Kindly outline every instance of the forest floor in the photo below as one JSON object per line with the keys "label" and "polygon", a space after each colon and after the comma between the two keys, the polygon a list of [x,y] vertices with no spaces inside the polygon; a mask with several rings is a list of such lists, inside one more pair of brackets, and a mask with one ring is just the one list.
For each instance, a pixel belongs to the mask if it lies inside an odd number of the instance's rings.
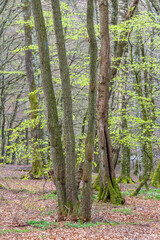
{"label": "forest floor", "polygon": [[0,165],[0,239],[11,240],[28,240],[32,239],[34,240],[47,239],[45,240],[56,239],[58,240],[63,239],[68,240],[77,239],[97,239],[95,240],[104,239],[131,239],[138,240],[142,239],[147,240],[147,239],[154,240],[152,239],[160,240],[160,189],[152,188],[148,191],[143,188],[137,197],[128,197],[134,188],[135,189],[138,183],[132,184],[119,184],[125,200],[125,204],[122,206],[118,206],[108,203],[97,202],[96,199],[97,193],[93,192],[92,222],[84,224],[80,222],[69,222],[71,221],[59,222],[56,221],[57,215],[57,198],[55,192],[55,187],[52,180],[45,181],[43,180],[37,180],[21,179],[21,177],[27,174],[28,166],[22,166]]}

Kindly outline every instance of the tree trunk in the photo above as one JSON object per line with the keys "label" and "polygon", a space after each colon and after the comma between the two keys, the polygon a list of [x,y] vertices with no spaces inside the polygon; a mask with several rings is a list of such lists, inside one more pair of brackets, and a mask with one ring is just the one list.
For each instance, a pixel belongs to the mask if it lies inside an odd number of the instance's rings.
{"label": "tree trunk", "polygon": [[[110,9],[112,9],[111,14],[111,24],[113,25],[117,25],[118,21],[118,0],[111,0],[111,4],[112,8]],[[114,45],[113,49],[114,55],[114,57],[116,53],[117,41],[114,41]]]}
{"label": "tree trunk", "polygon": [[152,186],[156,187],[160,187],[160,159],[158,163],[158,164],[154,172],[151,182]]}
{"label": "tree trunk", "polygon": [[75,142],[73,125],[72,114],[72,102],[71,89],[70,82],[69,69],[67,61],[66,50],[65,45],[65,41],[63,33],[62,20],[61,16],[59,0],[51,0],[52,7],[53,13],[54,27],[57,45],[60,72],[62,89],[63,112],[64,125],[65,145],[66,151],[65,162],[66,170],[65,174],[66,182],[66,190],[67,202],[67,206],[69,210],[69,214],[77,215],[78,199],[76,186],[75,175]]}
{"label": "tree trunk", "polygon": [[[118,178],[118,182],[129,183],[133,183],[132,178],[131,180],[130,169],[130,147],[123,143],[122,142],[121,149],[121,160],[120,177]],[[127,123],[127,119],[126,108],[127,102],[124,95],[123,94],[122,101],[122,110],[121,108],[122,116],[122,140],[123,138],[127,132],[128,128]]]}
{"label": "tree trunk", "polygon": [[5,107],[6,96],[5,89],[5,83],[4,79],[5,81],[3,74],[0,80],[1,80],[1,97],[0,95],[1,99],[1,107],[0,105],[1,109],[1,153],[0,162],[2,163],[4,162],[5,152],[5,145],[6,141],[5,132],[5,126],[6,122]]}
{"label": "tree trunk", "polygon": [[[125,36],[127,37],[128,32],[124,32],[126,33],[122,33],[120,38],[117,44],[114,59],[115,57],[115,61],[112,64],[112,70],[111,74],[112,80],[113,80],[117,73],[119,65],[120,65],[122,56],[126,45],[127,43],[127,41],[124,41]],[[139,0],[133,0],[132,3],[131,3],[126,16],[126,20],[127,20],[131,19],[134,14],[134,13],[139,2]]]}
{"label": "tree trunk", "polygon": [[[125,131],[126,133],[128,129],[127,118],[127,100],[125,94],[126,96],[126,76],[124,76],[124,74],[120,69],[119,74],[120,76],[123,80],[122,85],[119,92],[119,97],[118,102],[120,102],[121,118],[122,140],[124,137],[125,139]],[[118,180],[118,182],[131,183],[132,181],[130,174],[130,147],[123,143],[122,142],[121,149],[121,163],[120,176]],[[119,0],[118,9],[119,10],[118,23],[121,24],[126,21],[126,19],[128,8],[128,0]],[[127,57],[128,52],[126,48],[123,52],[122,56],[125,58],[126,57]],[[126,60],[124,59],[122,61],[122,65],[127,66]],[[126,43],[125,43],[126,45],[128,44]],[[128,70],[127,68],[126,71]]]}
{"label": "tree trunk", "polygon": [[101,183],[99,195],[99,199],[105,200],[109,198],[113,204],[121,204],[125,201],[123,201],[119,187],[116,181],[114,166],[112,155],[111,143],[108,125],[108,120],[109,98],[109,83],[111,78],[110,71],[110,44],[109,33],[108,10],[108,0],[99,0],[100,20],[101,45],[101,51],[100,74],[100,79],[98,89],[98,121],[99,137],[101,157],[101,162],[103,163],[105,170],[105,179]]}
{"label": "tree trunk", "polygon": [[94,156],[94,151],[95,129],[96,108],[97,82],[97,45],[95,33],[94,28],[94,9],[93,0],[88,0],[87,3],[87,28],[89,39],[90,47],[89,45],[90,61],[90,76],[89,93],[88,114],[89,118],[88,125],[88,129],[87,136],[85,142],[85,159],[83,167],[83,182],[82,199],[81,214],[81,218],[85,221],[90,221],[91,219],[92,196],[92,163]]}
{"label": "tree trunk", "polygon": [[21,92],[17,95],[15,105],[13,112],[13,114],[10,120],[8,128],[10,129],[7,131],[7,145],[6,143],[7,147],[6,154],[5,153],[6,157],[6,161],[8,162],[11,162],[11,152],[10,152],[8,147],[11,145],[10,138],[13,132],[13,125],[15,121],[17,113],[17,112],[19,105],[19,101],[18,101],[20,98],[22,94],[23,88],[23,86]]}
{"label": "tree trunk", "polygon": [[50,65],[49,52],[48,43],[42,8],[40,0],[32,0],[32,5],[36,32],[38,40],[40,60],[42,83],[45,98],[45,102],[47,110],[47,120],[48,120],[47,124],[50,137],[51,149],[53,163],[54,169],[54,182],[55,182],[58,199],[58,215],[60,219],[64,213],[66,215],[66,201],[65,178],[65,164],[62,146],[60,128],[58,120],[58,116],[57,112],[55,95],[52,82],[52,78]]}
{"label": "tree trunk", "polygon": [[36,86],[35,82],[33,66],[32,62],[33,58],[32,49],[31,51],[30,47],[32,44],[32,29],[29,22],[31,18],[31,11],[30,0],[22,0],[23,5],[24,19],[24,23],[25,43],[25,63],[27,78],[29,86],[29,98],[31,113],[31,121],[32,121],[30,130],[31,132],[31,138],[32,158],[32,165],[30,173],[33,177],[40,177],[42,174],[41,157],[39,149],[38,137],[39,135],[39,124],[36,123],[36,119],[38,118],[38,100],[36,90]]}

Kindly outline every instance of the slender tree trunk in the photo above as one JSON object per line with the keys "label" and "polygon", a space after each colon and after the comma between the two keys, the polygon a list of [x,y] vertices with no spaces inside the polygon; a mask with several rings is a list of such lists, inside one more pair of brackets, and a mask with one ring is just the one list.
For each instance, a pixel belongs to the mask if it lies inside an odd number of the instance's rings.
{"label": "slender tree trunk", "polygon": [[[125,136],[125,131],[126,133],[128,129],[127,118],[127,100],[124,92],[126,92],[126,75],[124,78],[124,74],[120,69],[119,74],[123,80],[121,88],[119,91],[119,97],[118,102],[120,102],[120,104],[118,104],[120,108],[121,114],[121,122],[122,136],[122,140]],[[130,147],[123,143],[121,145],[121,165],[120,176],[118,180],[120,182],[131,183],[132,181],[130,174]],[[118,7],[118,23],[121,24],[126,21],[126,18],[128,10],[128,0],[119,0]],[[122,61],[122,65],[126,66],[127,64],[125,58],[126,57],[127,57],[128,52],[127,49],[125,50],[123,50],[123,54],[122,55],[124,58]],[[125,43],[126,45],[128,44],[126,43]]]}
{"label": "slender tree trunk", "polygon": [[41,2],[40,0],[32,0],[32,6],[36,32],[38,40],[40,60],[42,83],[45,98],[45,102],[47,110],[47,120],[48,120],[47,124],[50,137],[51,148],[53,164],[54,168],[54,182],[55,182],[58,199],[58,215],[60,219],[66,212],[66,201],[65,178],[65,164],[62,146],[60,128],[58,120],[58,116],[57,112],[55,95],[52,82],[52,78],[50,65],[49,52],[48,43],[45,25],[42,9]]}
{"label": "slender tree trunk", "polygon": [[[129,183],[133,183],[132,178],[131,180],[130,169],[130,147],[123,143],[122,142],[121,149],[121,160],[120,177],[118,178],[118,182]],[[124,136],[125,138],[125,134],[127,134],[128,127],[127,122],[127,117],[126,110],[127,106],[127,101],[124,95],[123,94],[122,101],[122,110],[121,108],[122,116],[122,140]]]}
{"label": "slender tree trunk", "polygon": [[72,101],[70,81],[69,70],[67,59],[65,44],[65,41],[63,33],[62,21],[60,9],[60,5],[59,0],[51,0],[52,7],[53,13],[54,26],[56,38],[57,46],[59,61],[59,65],[61,78],[62,90],[63,111],[65,142],[66,154],[65,158],[66,170],[66,187],[67,205],[70,214],[77,215],[78,199],[76,186],[75,175],[75,141],[73,125],[72,114]]}
{"label": "slender tree trunk", "polygon": [[100,187],[99,198],[105,200],[108,198],[110,199],[112,203],[117,203],[121,204],[125,201],[123,201],[119,187],[116,181],[114,166],[112,155],[111,143],[108,125],[108,120],[109,98],[109,83],[111,78],[110,71],[110,44],[109,33],[108,10],[108,0],[99,0],[100,20],[101,45],[101,51],[100,74],[100,79],[98,89],[98,117],[99,139],[100,143],[101,161],[105,167],[105,178]]}
{"label": "slender tree trunk", "polygon": [[[77,156],[81,154],[82,143],[83,144],[84,144],[83,141],[83,139],[84,141],[83,136],[85,132],[85,127],[88,114],[88,108],[83,118],[82,127],[81,134],[81,138],[79,140],[79,149],[77,153]],[[82,161],[79,163],[78,164],[76,174],[76,181],[77,191],[79,191],[80,182],[81,182],[83,174],[83,166],[84,162]]]}
{"label": "slender tree trunk", "polygon": [[[150,107],[146,107],[145,103],[145,99],[149,98],[149,90],[147,86],[148,84],[148,78],[146,70],[144,72],[144,84],[143,82],[142,73],[141,71],[137,71],[134,67],[134,63],[132,45],[130,50],[131,54],[131,64],[133,64],[133,69],[135,76],[135,90],[138,96],[138,103],[140,107],[140,111],[139,114],[140,118],[142,118],[144,123],[140,125],[139,130],[141,134],[142,130],[140,129],[144,129],[146,128],[148,123],[147,122],[150,117],[150,113],[152,112],[152,106]],[[149,178],[151,171],[153,167],[153,157],[152,148],[151,135],[151,131],[147,128],[144,133],[143,132],[144,136],[147,140],[143,141],[140,142],[139,148],[140,152],[139,156],[140,156],[138,163],[137,163],[139,178],[141,180],[146,177]],[[136,50],[136,58],[138,58],[140,62],[141,60],[141,53],[142,55],[143,61],[145,64],[145,56],[143,50],[143,44],[142,39],[139,39],[140,43],[140,50],[139,47]],[[143,85],[145,86],[144,91],[143,89]]]}
{"label": "slender tree trunk", "polygon": [[160,159],[158,163],[158,164],[154,172],[151,182],[152,186],[156,187],[160,187]]}
{"label": "slender tree trunk", "polygon": [[[118,0],[120,1],[115,0],[111,0],[112,4],[112,9],[111,23],[114,24],[121,23],[121,22],[129,20],[134,14],[134,13],[139,2],[139,0],[132,0],[128,10],[128,0]],[[124,38],[127,37],[128,32],[123,32],[125,33],[122,33],[118,41],[115,42],[114,47],[114,60],[112,63],[111,75],[111,79],[110,86],[111,88],[109,96],[111,95],[114,82],[115,81],[113,81],[116,76],[117,75],[119,66],[121,63],[122,58],[127,42]],[[117,143],[112,150],[113,151],[114,165],[116,166],[120,150],[120,145],[117,141]],[[114,97],[115,94],[119,96],[119,91],[118,94],[117,93],[112,94],[112,102],[114,102],[115,96]],[[116,88],[116,87],[117,86],[113,87]],[[120,108],[120,106],[117,107]]]}
{"label": "slender tree trunk", "polygon": [[[118,21],[118,0],[111,0],[111,4],[112,8],[110,9],[112,9],[111,14],[111,24],[113,25],[117,25]],[[113,49],[114,55],[114,57],[116,53],[117,41],[116,42],[115,40]]]}
{"label": "slender tree trunk", "polygon": [[94,9],[93,0],[88,0],[87,3],[87,27],[89,39],[90,47],[89,45],[90,61],[90,76],[89,93],[88,114],[89,115],[88,128],[87,136],[85,142],[85,159],[83,167],[83,184],[82,197],[81,216],[84,222],[85,221],[90,221],[91,219],[92,196],[92,163],[94,156],[94,151],[95,129],[96,108],[97,82],[97,45],[95,33],[94,28]]}
{"label": "slender tree trunk", "polygon": [[160,14],[160,4],[159,0],[149,0],[152,5],[157,13],[158,14]]}
{"label": "slender tree trunk", "polygon": [[38,137],[39,135],[39,124],[36,123],[36,119],[38,118],[38,100],[36,90],[36,85],[34,75],[33,65],[32,62],[33,58],[32,49],[31,51],[30,47],[32,44],[32,29],[29,22],[31,18],[31,11],[30,0],[22,0],[23,5],[24,19],[24,23],[25,43],[25,48],[26,46],[25,55],[25,63],[27,78],[29,86],[29,100],[30,104],[31,114],[32,125],[30,129],[31,131],[31,137],[32,157],[32,163],[31,172],[30,172],[33,177],[38,177],[42,175],[41,157],[39,149]]}
{"label": "slender tree trunk", "polygon": [[[126,33],[122,33],[120,38],[117,44],[114,59],[115,57],[115,61],[112,64],[112,70],[111,74],[112,80],[113,80],[117,73],[119,65],[120,65],[122,56],[126,45],[127,43],[127,41],[124,41],[125,36],[127,37],[128,32],[124,32]],[[134,14],[135,11],[138,5],[139,1],[140,0],[132,0],[132,3],[131,3],[126,16],[126,20],[127,20],[131,19]],[[120,12],[120,9],[119,10]]]}
{"label": "slender tree trunk", "polygon": [[[9,147],[11,145],[10,138],[12,134],[13,130],[12,127],[13,129],[13,125],[16,117],[19,104],[19,101],[18,101],[20,98],[23,90],[23,86],[21,91],[17,96],[14,109],[13,112],[13,114],[10,120],[8,128],[10,129],[7,131],[7,147]],[[8,148],[6,151],[6,158],[7,162],[10,161],[11,155],[11,153]]]}
{"label": "slender tree trunk", "polygon": [[5,87],[4,76],[2,76],[1,79],[1,117],[2,115],[1,122],[1,157],[0,162],[4,162],[5,152],[5,142],[6,144],[5,129],[6,120],[5,111],[5,99],[6,101]]}

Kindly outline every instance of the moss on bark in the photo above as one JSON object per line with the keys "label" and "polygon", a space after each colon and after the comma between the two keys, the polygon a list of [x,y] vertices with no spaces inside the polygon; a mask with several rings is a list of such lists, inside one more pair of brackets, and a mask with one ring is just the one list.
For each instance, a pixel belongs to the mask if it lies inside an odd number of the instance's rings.
{"label": "moss on bark", "polygon": [[107,180],[107,185],[105,187],[101,187],[98,195],[98,199],[99,201],[101,200],[105,202],[110,199],[111,203],[118,205],[124,204],[124,199],[123,199],[117,182],[115,177],[114,177],[111,182],[109,178]]}
{"label": "moss on bark", "polygon": [[0,182],[0,189],[5,189],[5,188]]}
{"label": "moss on bark", "polygon": [[147,177],[143,179],[139,185],[135,190],[134,192],[133,190],[133,194],[132,192],[130,196],[136,196],[144,185],[147,187],[145,188],[148,188],[147,183],[148,178]]}
{"label": "moss on bark", "polygon": [[151,185],[155,187],[160,187],[160,160],[156,168],[151,181]]}
{"label": "moss on bark", "polygon": [[117,180],[118,183],[123,183],[127,184],[134,183],[134,182],[131,177],[127,177],[123,176],[123,177],[120,176]]}
{"label": "moss on bark", "polygon": [[32,165],[30,173],[30,175],[34,177],[34,178],[38,178],[42,176],[42,171],[41,158],[40,153],[38,148],[37,152],[35,149],[33,157]]}
{"label": "moss on bark", "polygon": [[100,191],[100,175],[99,173],[92,185],[92,188],[96,191]]}

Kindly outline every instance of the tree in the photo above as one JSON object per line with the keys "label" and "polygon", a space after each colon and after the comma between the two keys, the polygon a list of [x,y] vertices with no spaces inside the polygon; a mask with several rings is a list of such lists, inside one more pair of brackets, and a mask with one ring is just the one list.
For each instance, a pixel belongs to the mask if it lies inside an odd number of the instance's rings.
{"label": "tree", "polygon": [[89,90],[88,111],[88,128],[87,135],[85,141],[85,158],[83,168],[83,182],[82,199],[81,216],[84,222],[85,221],[90,221],[91,219],[92,194],[92,164],[94,157],[94,153],[95,131],[95,126],[96,110],[97,80],[97,45],[94,27],[94,7],[93,0],[88,0],[87,3],[87,27],[89,39],[90,67],[90,79]]}
{"label": "tree", "polygon": [[31,113],[32,126],[31,127],[31,140],[32,156],[32,160],[31,175],[33,175],[33,177],[38,177],[42,175],[41,156],[39,151],[39,147],[38,138],[40,134],[39,133],[39,126],[36,122],[37,119],[39,115],[38,109],[39,109],[38,103],[38,99],[36,89],[36,85],[34,76],[33,63],[32,65],[33,56],[31,48],[30,48],[32,44],[32,27],[31,27],[29,22],[31,18],[31,10],[30,1],[28,0],[22,0],[23,5],[24,19],[24,24],[25,44],[25,62],[26,72],[29,88],[29,98]]}
{"label": "tree", "polygon": [[59,62],[59,66],[61,79],[62,91],[63,111],[64,131],[66,155],[65,156],[65,173],[66,187],[67,207],[69,208],[70,214],[76,215],[77,213],[77,209],[78,199],[76,186],[75,175],[75,142],[73,126],[72,111],[72,101],[69,70],[68,66],[66,53],[65,42],[63,32],[62,22],[60,8],[59,0],[51,0],[52,8],[53,11],[54,27],[56,39],[57,47]]}
{"label": "tree", "polygon": [[[123,201],[119,187],[116,181],[114,166],[112,155],[111,142],[110,138],[108,122],[109,98],[109,85],[111,77],[110,72],[110,45],[109,32],[108,9],[108,0],[99,0],[100,22],[101,46],[101,50],[100,73],[100,79],[98,89],[98,123],[100,151],[100,186],[99,199],[104,199],[110,198],[111,202],[121,204],[125,201]],[[105,169],[103,171],[103,165]]]}
{"label": "tree", "polygon": [[[120,70],[118,71],[120,78],[122,78],[122,84],[118,92],[118,102],[120,102],[120,104],[118,104],[120,108],[121,116],[121,123],[122,139],[122,141],[125,136],[125,134],[128,130],[127,117],[127,97],[126,90],[127,82],[122,71]],[[120,175],[118,181],[121,182],[131,183],[132,181],[130,174],[130,145],[129,147],[126,143],[122,143],[121,146],[121,164]],[[125,20],[126,22],[126,18],[128,10],[128,0],[119,0],[119,16],[118,20],[119,24],[122,24]],[[126,61],[125,59],[128,53],[127,48],[125,48],[123,53],[121,63],[122,65],[126,66]]]}
{"label": "tree", "polygon": [[67,203],[66,200],[65,172],[65,164],[61,138],[60,128],[58,120],[58,116],[57,112],[55,95],[52,82],[52,77],[50,64],[49,53],[48,43],[45,25],[42,9],[41,2],[40,0],[32,0],[32,5],[33,13],[35,24],[35,28],[37,36],[39,48],[40,63],[41,71],[42,84],[45,98],[46,109],[47,113],[47,122],[48,130],[50,137],[51,151],[54,170],[54,181],[56,188],[58,199],[58,214],[59,218],[66,214],[67,209],[66,208]]}
{"label": "tree", "polygon": [[16,25],[16,19],[19,14],[19,10],[15,12],[15,0],[11,1],[9,6],[7,1],[1,2],[0,16],[1,20],[0,27],[0,49],[1,53],[0,62],[0,120],[1,142],[1,162],[9,162],[11,158],[9,153],[7,148],[7,144],[11,145],[10,136],[13,133],[11,128],[17,124],[18,120],[17,114],[20,109],[20,104],[18,99],[20,98],[25,87],[23,80],[25,74],[21,72],[19,75],[19,71],[22,67],[22,63],[21,58],[16,58],[15,48],[21,45],[21,41],[19,37],[12,27],[14,25]]}
{"label": "tree", "polygon": [[160,161],[159,161],[153,175],[151,182],[152,186],[156,187],[160,187]]}

